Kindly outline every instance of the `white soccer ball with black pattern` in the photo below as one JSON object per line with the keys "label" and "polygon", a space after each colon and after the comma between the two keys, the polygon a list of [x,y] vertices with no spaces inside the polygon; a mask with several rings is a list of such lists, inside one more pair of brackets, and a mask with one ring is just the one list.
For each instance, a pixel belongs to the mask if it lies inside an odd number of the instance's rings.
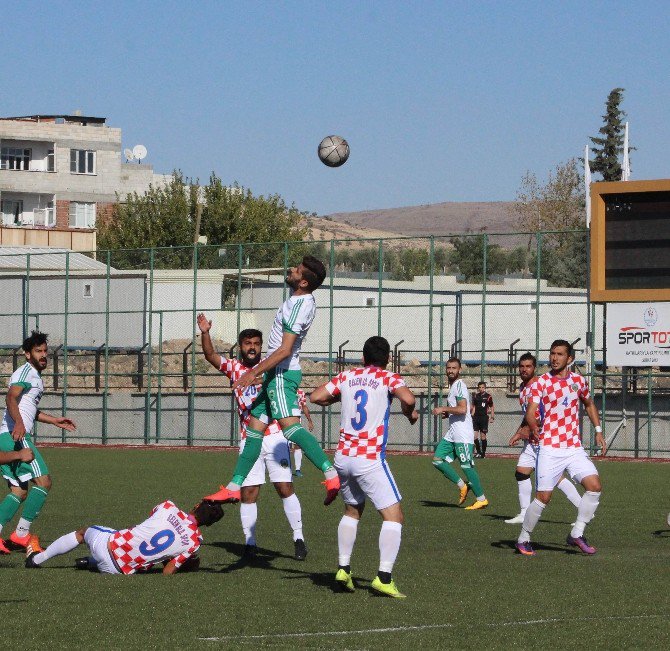
{"label": "white soccer ball with black pattern", "polygon": [[342,165],[347,161],[350,151],[349,145],[345,139],[336,135],[331,135],[324,138],[319,145],[318,150],[318,155],[320,159],[326,166],[333,167],[338,167]]}

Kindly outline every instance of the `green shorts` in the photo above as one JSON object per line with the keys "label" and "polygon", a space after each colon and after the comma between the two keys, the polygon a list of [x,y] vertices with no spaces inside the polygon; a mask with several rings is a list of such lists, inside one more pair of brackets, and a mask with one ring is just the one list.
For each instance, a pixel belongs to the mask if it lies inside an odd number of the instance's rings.
{"label": "green shorts", "polygon": [[33,451],[34,457],[33,461],[29,463],[21,462],[14,462],[10,464],[4,464],[0,465],[0,470],[4,478],[13,486],[19,486],[37,477],[49,474],[49,470],[40,453],[32,441],[32,437],[28,434],[22,439],[15,442],[9,432],[4,432],[0,434],[0,451],[7,452],[18,451],[25,447],[29,447]]}
{"label": "green shorts", "polygon": [[447,441],[446,439],[442,439],[437,445],[434,452],[434,458],[445,459],[449,464],[458,459],[461,466],[466,467],[470,467],[474,466],[474,444]]}
{"label": "green shorts", "polygon": [[262,386],[251,410],[252,415],[267,424],[273,420],[290,417],[300,417],[302,412],[299,407],[297,393],[303,376],[300,370],[289,370],[273,369],[265,374]]}

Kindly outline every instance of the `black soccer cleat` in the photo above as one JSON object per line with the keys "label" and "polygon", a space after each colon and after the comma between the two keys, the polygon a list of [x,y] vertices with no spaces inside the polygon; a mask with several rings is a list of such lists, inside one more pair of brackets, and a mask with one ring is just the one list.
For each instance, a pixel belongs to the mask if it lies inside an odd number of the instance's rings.
{"label": "black soccer cleat", "polygon": [[75,568],[79,570],[89,570],[90,568],[89,561],[89,557],[81,557],[83,558],[79,558],[75,559]]}
{"label": "black soccer cleat", "polygon": [[295,560],[301,561],[305,561],[308,551],[306,545],[303,539],[297,539],[294,543],[294,556]]}
{"label": "black soccer cleat", "polygon": [[29,569],[39,569],[40,565],[36,563],[35,564],[34,557],[40,552],[31,552],[26,558],[25,563],[25,567]]}

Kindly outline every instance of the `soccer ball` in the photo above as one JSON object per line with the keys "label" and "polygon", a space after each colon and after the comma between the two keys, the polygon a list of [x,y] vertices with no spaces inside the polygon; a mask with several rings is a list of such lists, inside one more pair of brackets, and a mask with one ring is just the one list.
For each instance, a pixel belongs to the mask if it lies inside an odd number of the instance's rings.
{"label": "soccer ball", "polygon": [[320,159],[326,166],[333,167],[338,167],[344,164],[347,160],[350,153],[350,149],[346,140],[339,136],[331,135],[324,138],[319,145],[318,150],[318,155]]}

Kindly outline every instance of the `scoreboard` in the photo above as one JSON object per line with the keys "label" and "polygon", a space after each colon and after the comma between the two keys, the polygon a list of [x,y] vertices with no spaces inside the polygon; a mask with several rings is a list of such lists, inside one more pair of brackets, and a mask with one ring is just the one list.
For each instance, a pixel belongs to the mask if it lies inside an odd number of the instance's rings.
{"label": "scoreboard", "polygon": [[601,182],[591,184],[591,261],[590,288],[591,300],[595,302],[629,302],[670,301],[670,179],[649,181]]}

